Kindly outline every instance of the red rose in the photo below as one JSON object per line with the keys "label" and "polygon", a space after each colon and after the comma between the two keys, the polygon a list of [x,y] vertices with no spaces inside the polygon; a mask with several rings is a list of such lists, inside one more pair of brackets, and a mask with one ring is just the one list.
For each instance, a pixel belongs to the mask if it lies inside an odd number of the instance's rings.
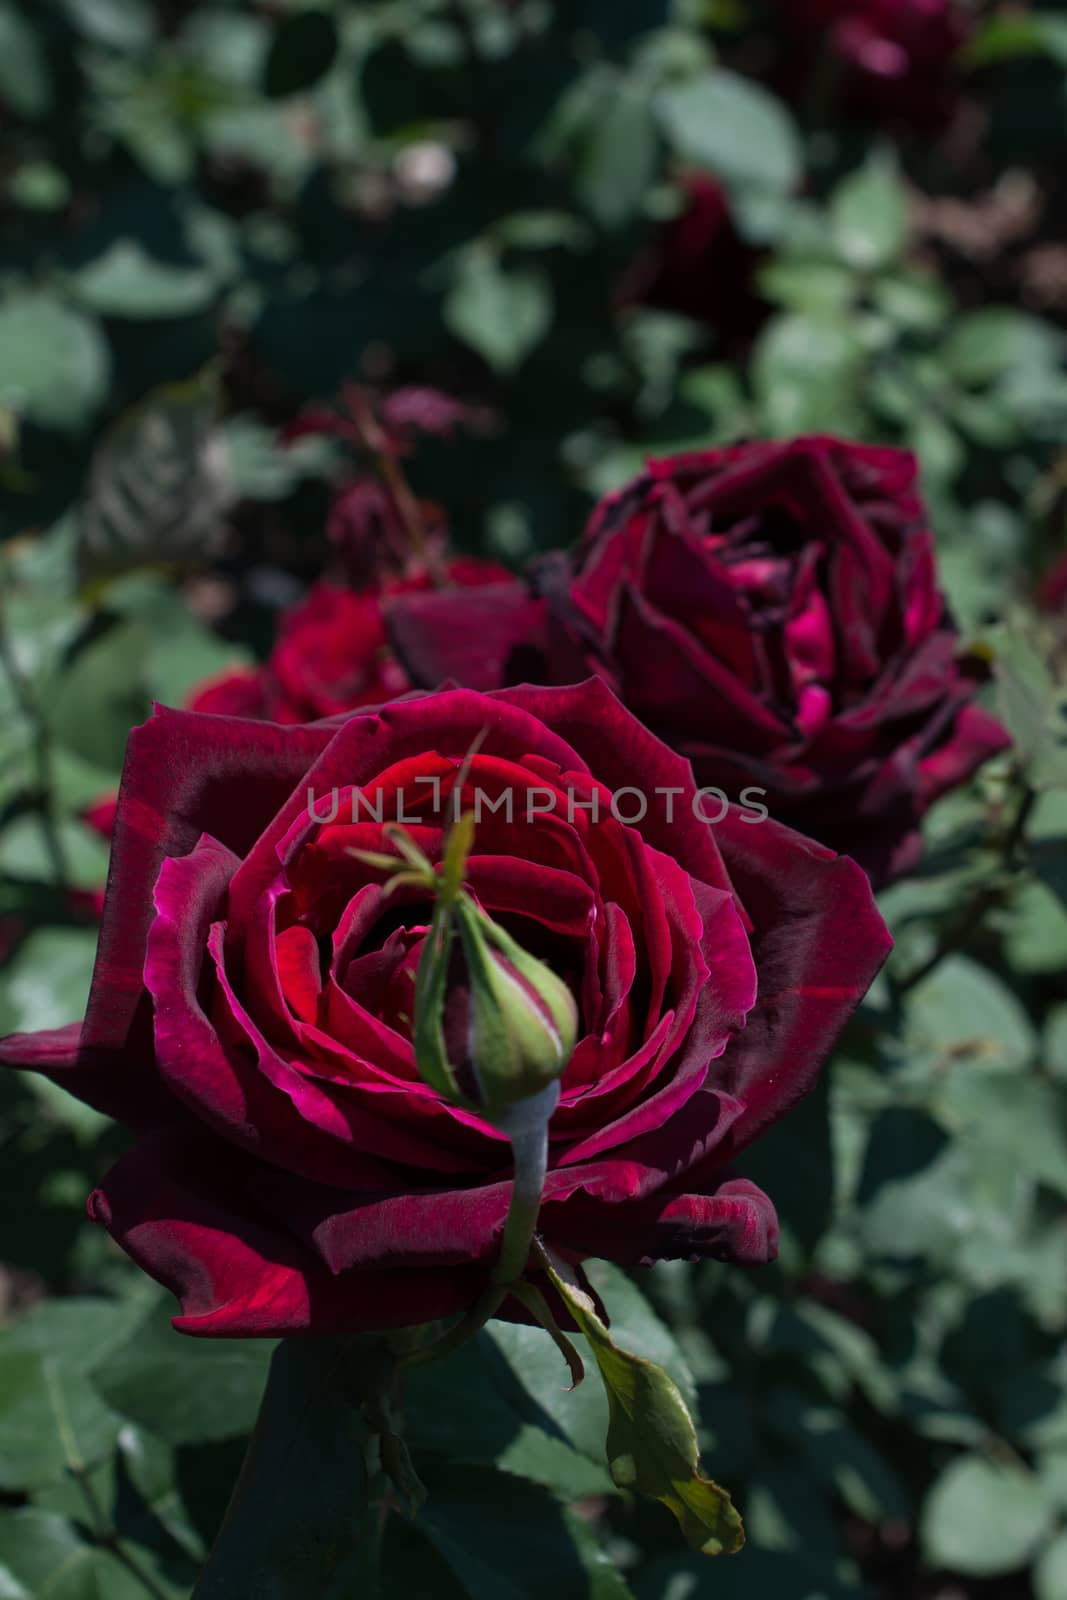
{"label": "red rose", "polygon": [[595,681],[575,687],[417,696],[334,722],[293,727],[165,710],[131,734],[95,975],[85,1024],[3,1041],[0,1060],[41,1071],[139,1134],[92,1199],[92,1213],[140,1264],[181,1298],[180,1329],[206,1335],[269,1335],[385,1327],[434,1319],[472,1303],[494,1262],[511,1187],[509,1143],[496,1129],[434,1093],[417,1074],[411,1039],[412,976],[427,929],[425,890],[383,891],[384,875],[350,853],[387,843],[372,813],[395,818],[399,803],[422,850],[437,860],[453,784],[477,736],[462,802],[484,809],[468,865],[468,887],[495,920],[569,983],[579,1009],[579,1041],[562,1080],[540,1226],[547,1241],[576,1260],[593,1254],[625,1263],[702,1255],[757,1262],[773,1254],[776,1229],[771,1202],[725,1164],[808,1090],[837,1033],[887,954],[889,939],[860,870],[772,821],[755,824],[733,809],[716,829],[698,819],[691,771]]}
{"label": "red rose", "polygon": [[[432,580],[424,571],[373,590],[357,591],[326,581],[315,584],[300,603],[286,612],[279,622],[275,647],[265,667],[230,671],[200,686],[188,702],[189,709],[199,712],[261,718],[285,724],[311,721],[380,702],[406,692],[413,686],[388,641],[382,610],[382,595],[429,590]],[[496,583],[508,576],[503,568],[476,559],[455,558],[443,570],[449,584],[461,589]]]}
{"label": "red rose", "polygon": [[680,215],[662,225],[646,251],[634,262],[622,286],[620,297],[625,304],[636,304],[674,312],[710,326],[724,337],[748,339],[755,333],[769,308],[755,290],[755,273],[760,254],[742,238],[735,228],[726,192],[715,179],[703,173],[687,173],[679,181],[686,203]]}
{"label": "red rose", "polygon": [[826,40],[845,74],[844,86],[847,105],[866,119],[896,121],[918,128],[936,128],[952,114],[957,96],[952,62],[969,34],[969,21],[955,0],[792,0],[783,8],[786,23],[811,67],[816,49]]}
{"label": "red rose", "polygon": [[1037,588],[1036,597],[1039,609],[1052,614],[1061,614],[1067,611],[1067,553],[1056,560],[1043,576]]}
{"label": "red rose", "polygon": [[540,599],[521,584],[493,587],[479,596],[408,597],[389,606],[394,636],[412,676],[426,685],[449,678],[482,689],[525,678],[563,683],[597,670],[645,723],[693,763],[697,779],[743,801],[746,787],[759,788],[774,817],[861,861],[875,880],[884,881],[912,866],[920,851],[919,820],[934,799],[962,782],[1009,741],[997,722],[971,703],[984,669],[958,657],[959,639],[937,586],[932,538],[916,488],[916,462],[906,453],[815,438],[787,444],[751,444],[652,462],[643,477],[601,503],[573,559],[551,558],[539,571]]}
{"label": "red rose", "polygon": [[233,668],[200,684],[188,699],[188,709],[204,713],[254,717],[266,717],[266,693],[265,676],[262,668]]}

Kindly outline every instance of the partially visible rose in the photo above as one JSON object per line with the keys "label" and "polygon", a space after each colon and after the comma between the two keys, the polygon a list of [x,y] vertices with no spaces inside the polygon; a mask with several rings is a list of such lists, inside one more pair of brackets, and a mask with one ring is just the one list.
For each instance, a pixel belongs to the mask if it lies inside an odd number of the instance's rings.
{"label": "partially visible rose", "polygon": [[0,916],[0,967],[4,966],[16,949],[27,929],[26,921],[16,914]]}
{"label": "partially visible rose", "polygon": [[[431,590],[433,582],[426,569],[373,590],[356,591],[326,580],[315,583],[301,602],[284,613],[279,622],[274,649],[264,667],[229,671],[199,687],[187,701],[188,709],[203,713],[230,714],[289,724],[315,720],[385,701],[413,687],[388,640],[382,608],[384,595]],[[445,586],[465,589],[497,583],[508,576],[503,567],[462,556],[446,563],[440,574]]]}
{"label": "partially visible rose", "polygon": [[117,811],[117,793],[112,792],[102,796],[88,806],[82,813],[82,821],[110,845]]}
{"label": "partially visible rose", "polygon": [[232,668],[201,683],[192,693],[187,701],[188,709],[205,713],[257,718],[266,716],[266,697],[265,672],[261,667]]}
{"label": "partially visible rose", "polygon": [[685,201],[681,214],[660,226],[650,244],[629,269],[620,290],[621,302],[674,312],[700,322],[715,330],[725,340],[751,338],[769,309],[755,288],[755,273],[761,254],[742,238],[734,224],[726,191],[711,175],[688,171],[678,181]]}
{"label": "partially visible rose", "polygon": [[641,477],[600,504],[573,558],[552,557],[536,571],[533,591],[516,582],[472,595],[400,597],[388,605],[394,641],[415,681],[427,685],[449,679],[483,689],[524,679],[565,683],[595,670],[652,730],[692,762],[698,780],[744,802],[746,789],[757,789],[773,817],[857,859],[879,883],[910,869],[921,853],[920,819],[936,798],[960,784],[1009,741],[999,723],[972,702],[987,669],[966,656],[937,584],[933,540],[917,489],[916,460],[906,453],[814,437],[788,443],[756,443],[653,461]]}
{"label": "partially visible rose", "polygon": [[920,129],[935,129],[949,119],[959,98],[953,61],[970,33],[970,21],[957,0],[787,0],[782,13],[806,71],[818,70],[818,51],[828,46],[843,75],[845,107],[866,120],[896,122]]}
{"label": "partially visible rose", "polygon": [[[117,810],[117,792],[112,792],[98,798],[82,811],[80,820],[110,847]],[[98,887],[90,889],[73,889],[68,891],[68,903],[71,911],[80,918],[85,917],[98,921],[102,914],[105,890],[105,886],[102,882]]]}
{"label": "partially visible rose", "polygon": [[1042,578],[1038,586],[1036,596],[1039,607],[1047,613],[1063,615],[1067,620],[1067,553],[1055,561]]}
{"label": "partially visible rose", "polygon": [[539,1231],[573,1262],[593,1255],[628,1264],[701,1256],[755,1263],[774,1255],[777,1228],[770,1200],[729,1166],[737,1154],[809,1090],[835,1038],[886,956],[890,940],[859,869],[772,821],[752,826],[735,808],[714,828],[701,819],[691,771],[594,680],[575,687],[407,697],[371,713],[293,727],[164,710],[132,734],[119,796],[112,869],[85,1024],[3,1040],[0,1061],[40,1071],[138,1135],[92,1198],[92,1216],[181,1302],[180,1330],[206,1336],[274,1336],[412,1325],[463,1310],[482,1292],[497,1256],[512,1183],[508,1140],[497,1128],[428,1087],[417,1070],[412,1039],[412,979],[426,938],[430,897],[423,886],[384,891],[387,872],[352,852],[381,852],[398,811],[430,862],[440,862],[448,819],[487,800],[466,866],[466,889],[494,921],[568,984],[579,1018],[578,1041],[561,1080]]}

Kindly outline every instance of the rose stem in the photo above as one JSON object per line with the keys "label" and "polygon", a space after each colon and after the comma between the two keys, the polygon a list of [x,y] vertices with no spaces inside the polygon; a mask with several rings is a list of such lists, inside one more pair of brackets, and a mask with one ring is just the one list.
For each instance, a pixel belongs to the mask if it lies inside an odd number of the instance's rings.
{"label": "rose stem", "polygon": [[387,486],[407,535],[413,555],[424,563],[435,586],[442,587],[444,579],[430,542],[418,502],[365,395],[354,385],[345,394],[357,431],[365,448],[372,457]]}
{"label": "rose stem", "polygon": [[496,1313],[525,1270],[534,1239],[547,1169],[549,1120],[559,1099],[559,1082],[513,1108],[506,1119],[498,1124],[511,1140],[514,1169],[511,1198],[503,1232],[500,1251],[492,1272],[490,1282],[462,1319],[446,1334],[431,1344],[400,1355],[397,1365],[405,1367],[447,1356],[474,1337]]}

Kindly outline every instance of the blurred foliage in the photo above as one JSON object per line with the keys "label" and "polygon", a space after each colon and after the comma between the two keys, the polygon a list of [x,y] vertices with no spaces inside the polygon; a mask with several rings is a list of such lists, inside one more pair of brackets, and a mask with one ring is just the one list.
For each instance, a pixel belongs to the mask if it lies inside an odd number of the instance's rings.
{"label": "blurred foliage", "polygon": [[[107,847],[83,813],[115,788],[129,726],[213,674],[267,652],[276,615],[328,561],[327,508],[350,468],[336,443],[286,431],[345,382],[434,385],[471,407],[472,426],[421,443],[407,466],[418,493],[444,507],[457,546],[513,562],[575,538],[592,497],[624,481],[646,455],[753,435],[826,430],[913,447],[922,460],[945,584],[964,631],[990,657],[1017,753],[932,814],[924,868],[883,897],[898,947],[813,1098],[751,1153],[746,1169],[775,1195],[785,1228],[781,1262],[758,1273],[673,1263],[629,1281],[606,1268],[615,1336],[663,1362],[701,1415],[703,1464],[744,1510],[747,1551],[710,1569],[680,1550],[670,1517],[620,1495],[604,1467],[605,1401],[594,1383],[565,1395],[559,1354],[539,1331],[502,1325],[408,1386],[405,1431],[430,1497],[414,1521],[392,1516],[384,1534],[385,1595],[509,1600],[546,1592],[608,1600],[908,1600],[939,1596],[1061,1600],[1067,1589],[1067,711],[1067,623],[1034,610],[1032,584],[1067,539],[1067,245],[1062,230],[1067,12],[1060,4],[970,5],[970,36],[953,66],[957,114],[933,132],[852,102],[820,72],[794,91],[786,6],[733,0],[316,0],[35,0],[0,0],[0,490],[0,1028],[45,1027],[80,1015],[89,982]],[[268,1345],[195,1343],[170,1333],[158,1295],[84,1218],[84,1196],[123,1144],[121,1132],[44,1082],[6,1075],[0,1083],[6,1204],[0,1211],[0,1594],[49,1600],[188,1596],[221,1522],[273,1355]],[[735,237],[723,270],[714,235],[681,264],[700,289],[680,307],[646,284],[663,275],[694,172],[721,187]],[[280,1406],[317,1374],[282,1353],[270,1388]],[[372,1491],[358,1455],[335,1488],[354,1503]],[[279,1527],[319,1525],[301,1484]],[[362,1594],[358,1563],[321,1594]],[[278,1495],[269,1460],[256,1494]]]}

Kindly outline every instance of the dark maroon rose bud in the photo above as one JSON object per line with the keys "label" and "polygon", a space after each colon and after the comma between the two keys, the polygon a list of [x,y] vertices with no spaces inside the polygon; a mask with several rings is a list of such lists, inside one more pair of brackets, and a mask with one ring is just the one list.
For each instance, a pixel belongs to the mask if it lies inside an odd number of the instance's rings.
{"label": "dark maroon rose bud", "polygon": [[412,498],[408,507],[409,515],[417,519],[417,542],[393,492],[375,478],[360,478],[339,492],[332,503],[327,522],[327,536],[335,555],[339,572],[354,590],[368,589],[418,573],[443,562],[447,536],[444,514],[439,506]]}
{"label": "dark maroon rose bud", "polygon": [[601,503],[572,558],[552,557],[535,572],[532,588],[517,583],[472,596],[412,596],[389,604],[393,640],[415,680],[427,685],[451,679],[484,689],[519,678],[565,683],[596,672],[656,734],[691,761],[698,782],[744,804],[765,805],[773,817],[859,860],[874,880],[884,883],[912,866],[921,852],[920,819],[936,797],[959,785],[1009,741],[999,723],[972,702],[988,668],[966,655],[937,584],[933,540],[917,490],[916,460],[897,451],[810,437],[790,443],[755,443],[651,462],[642,477]]}
{"label": "dark maroon rose bud", "polygon": [[1046,572],[1038,585],[1036,597],[1039,608],[1048,614],[1057,615],[1067,623],[1067,554],[1063,554]]}
{"label": "dark maroon rose bud", "polygon": [[756,290],[755,279],[761,254],[743,239],[734,224],[726,191],[713,177],[702,173],[684,173],[679,180],[684,203],[680,215],[662,224],[646,249],[631,266],[620,287],[619,300],[625,305],[639,305],[676,313],[709,326],[725,341],[748,340],[754,335],[770,308]]}

